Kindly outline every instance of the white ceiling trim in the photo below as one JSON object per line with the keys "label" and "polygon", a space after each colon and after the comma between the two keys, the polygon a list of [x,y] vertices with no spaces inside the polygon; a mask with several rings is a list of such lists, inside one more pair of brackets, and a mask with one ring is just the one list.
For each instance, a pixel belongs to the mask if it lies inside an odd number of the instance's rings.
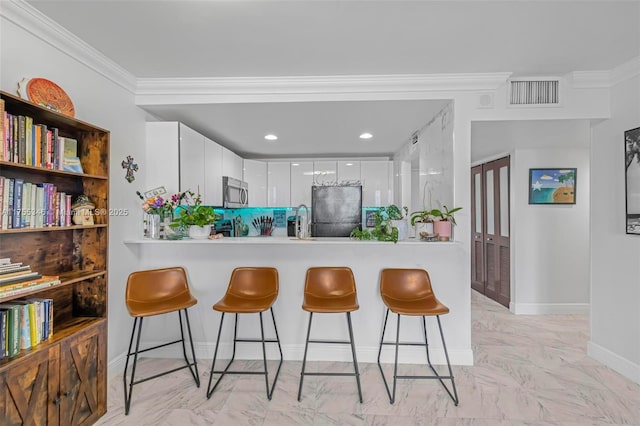
{"label": "white ceiling trim", "polygon": [[639,56],[625,63],[618,66],[611,71],[611,85],[609,86],[614,86],[622,82],[637,76],[640,75],[640,56]]}
{"label": "white ceiling trim", "polygon": [[311,101],[321,100],[342,95],[365,94],[365,95],[426,92],[437,94],[442,93],[495,90],[506,82],[511,73],[455,74],[441,74],[423,75],[419,74],[391,75],[316,76],[215,78],[139,78],[136,92],[136,105],[181,104],[296,101],[301,100]]}
{"label": "white ceiling trim", "polygon": [[611,71],[576,71],[572,73],[573,88],[578,89],[607,88],[611,87]]}
{"label": "white ceiling trim", "polygon": [[6,19],[45,42],[95,71],[133,94],[135,93],[136,79],[134,75],[130,73],[94,48],[52,20],[35,8],[22,0],[0,0],[0,16]]}

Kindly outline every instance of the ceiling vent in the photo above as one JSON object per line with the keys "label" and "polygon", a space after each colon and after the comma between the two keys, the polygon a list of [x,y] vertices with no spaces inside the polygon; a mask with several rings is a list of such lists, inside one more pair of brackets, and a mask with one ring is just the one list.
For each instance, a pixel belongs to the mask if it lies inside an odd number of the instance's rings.
{"label": "ceiling vent", "polygon": [[418,143],[418,131],[416,131],[412,134],[411,138],[411,142],[413,146],[414,145]]}
{"label": "ceiling vent", "polygon": [[560,83],[559,79],[519,79],[515,80],[510,80],[509,85],[510,89],[509,100],[509,105],[559,105],[559,89]]}

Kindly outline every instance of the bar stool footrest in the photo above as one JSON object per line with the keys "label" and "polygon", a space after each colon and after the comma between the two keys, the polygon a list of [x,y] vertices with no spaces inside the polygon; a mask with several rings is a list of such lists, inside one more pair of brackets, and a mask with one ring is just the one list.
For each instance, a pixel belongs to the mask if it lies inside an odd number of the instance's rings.
{"label": "bar stool footrest", "polygon": [[[180,343],[183,341],[181,340],[176,340],[171,342],[160,344],[159,345],[140,350],[137,351],[138,354],[152,350],[168,346],[174,344]],[[126,355],[128,356],[135,355],[135,352],[130,352]]]}
{"label": "bar stool footrest", "polygon": [[439,379],[437,380],[446,379],[454,379],[454,377],[452,376],[443,376],[435,375],[431,376],[417,375],[399,375],[394,377],[396,377],[396,379]]}
{"label": "bar stool footrest", "polygon": [[311,376],[359,376],[359,374],[353,373],[349,373],[329,372],[324,373],[322,372],[305,372],[300,375]]}
{"label": "bar stool footrest", "polygon": [[135,381],[130,385],[134,385],[166,375],[183,369],[190,368],[196,366],[195,362],[190,364],[175,368],[152,376]]}
{"label": "bar stool footrest", "polygon": [[335,344],[349,344],[350,346],[351,342],[350,341],[330,340],[310,340],[307,342],[312,343],[316,343]]}

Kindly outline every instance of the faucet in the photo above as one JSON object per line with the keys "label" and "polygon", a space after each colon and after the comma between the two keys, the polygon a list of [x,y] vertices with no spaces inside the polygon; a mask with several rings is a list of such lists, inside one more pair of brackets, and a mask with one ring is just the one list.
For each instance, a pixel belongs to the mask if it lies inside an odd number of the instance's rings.
{"label": "faucet", "polygon": [[[311,233],[310,229],[309,214],[308,208],[305,204],[301,204],[296,208],[295,213],[295,230],[296,238],[300,239],[304,239],[309,238]],[[305,210],[305,218],[304,222],[300,222],[300,211],[303,207]]]}

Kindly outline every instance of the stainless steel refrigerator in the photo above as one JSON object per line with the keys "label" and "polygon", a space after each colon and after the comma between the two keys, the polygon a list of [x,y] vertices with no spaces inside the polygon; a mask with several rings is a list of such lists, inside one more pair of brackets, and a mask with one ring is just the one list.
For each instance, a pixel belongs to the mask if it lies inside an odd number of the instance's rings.
{"label": "stainless steel refrigerator", "polygon": [[348,237],[353,229],[362,225],[362,186],[312,186],[312,236],[317,237]]}

